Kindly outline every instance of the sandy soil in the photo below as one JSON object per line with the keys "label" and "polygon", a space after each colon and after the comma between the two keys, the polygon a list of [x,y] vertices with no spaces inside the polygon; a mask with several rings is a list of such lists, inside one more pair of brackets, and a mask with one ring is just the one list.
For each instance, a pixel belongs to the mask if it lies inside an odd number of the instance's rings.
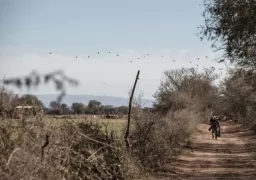
{"label": "sandy soil", "polygon": [[197,131],[193,137],[191,145],[185,148],[179,156],[174,159],[170,159],[164,171],[156,178],[151,179],[191,179],[196,180],[211,179],[215,180],[220,179],[243,179],[256,179],[256,134],[252,130],[230,121],[228,122],[221,122],[221,137],[216,140],[213,140],[210,132],[208,131],[209,125],[204,124],[200,124]]}

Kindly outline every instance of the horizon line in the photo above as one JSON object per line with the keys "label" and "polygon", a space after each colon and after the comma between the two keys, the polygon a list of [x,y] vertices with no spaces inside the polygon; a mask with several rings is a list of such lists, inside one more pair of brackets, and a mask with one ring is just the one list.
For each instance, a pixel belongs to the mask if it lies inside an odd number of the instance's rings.
{"label": "horizon line", "polygon": [[[84,94],[69,94],[71,93],[64,95],[66,96],[70,95],[73,96],[87,96],[102,97],[108,97],[123,98],[127,99],[131,98],[127,96],[127,97],[120,96],[106,95],[98,95]],[[59,93],[53,94],[55,93],[47,94],[35,94],[34,92],[34,95],[57,95],[55,96],[61,95]],[[142,96],[142,99],[154,100],[155,98],[152,97],[152,98],[147,97],[143,98]]]}

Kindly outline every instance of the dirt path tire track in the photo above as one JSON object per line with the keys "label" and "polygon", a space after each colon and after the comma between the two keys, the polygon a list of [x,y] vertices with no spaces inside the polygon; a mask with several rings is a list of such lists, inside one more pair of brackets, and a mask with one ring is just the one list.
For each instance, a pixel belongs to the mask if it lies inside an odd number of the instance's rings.
{"label": "dirt path tire track", "polygon": [[212,140],[211,133],[208,131],[209,125],[201,124],[198,127],[198,131],[194,135],[192,139],[192,143],[189,148],[184,149],[181,154],[177,158],[170,160],[170,161],[166,168],[166,172],[162,173],[157,179],[191,179],[195,180],[208,179],[218,180],[229,179],[256,179],[256,136],[255,132],[239,124],[230,121],[228,122],[221,122],[221,137],[216,140]]}

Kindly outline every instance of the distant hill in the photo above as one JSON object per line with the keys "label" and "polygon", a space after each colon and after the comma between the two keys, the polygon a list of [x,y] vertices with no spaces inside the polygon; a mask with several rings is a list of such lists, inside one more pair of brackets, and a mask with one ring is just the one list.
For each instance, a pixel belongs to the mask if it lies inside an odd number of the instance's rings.
{"label": "distant hill", "polygon": [[[66,95],[63,100],[63,103],[65,103],[69,106],[70,106],[75,102],[79,102],[87,105],[90,100],[95,100],[99,101],[104,105],[123,106],[128,106],[129,99],[128,98],[109,96],[102,96],[84,95]],[[44,104],[47,108],[48,107],[50,102],[56,100],[57,95],[53,94],[45,94],[43,95],[36,95]],[[142,102],[142,106],[145,107],[152,107],[153,99],[143,99]]]}

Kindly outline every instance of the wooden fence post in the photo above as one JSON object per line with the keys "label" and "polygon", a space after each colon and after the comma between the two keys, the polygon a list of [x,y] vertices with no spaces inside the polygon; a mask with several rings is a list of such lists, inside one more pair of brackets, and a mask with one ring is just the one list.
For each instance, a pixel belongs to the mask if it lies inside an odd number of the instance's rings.
{"label": "wooden fence post", "polygon": [[131,113],[132,101],[134,93],[136,87],[137,81],[139,78],[140,70],[138,70],[134,84],[130,98],[129,103],[128,119],[126,133],[125,132],[125,137],[124,137],[127,149],[130,149],[131,145],[130,144],[129,137],[130,129],[130,125]]}

